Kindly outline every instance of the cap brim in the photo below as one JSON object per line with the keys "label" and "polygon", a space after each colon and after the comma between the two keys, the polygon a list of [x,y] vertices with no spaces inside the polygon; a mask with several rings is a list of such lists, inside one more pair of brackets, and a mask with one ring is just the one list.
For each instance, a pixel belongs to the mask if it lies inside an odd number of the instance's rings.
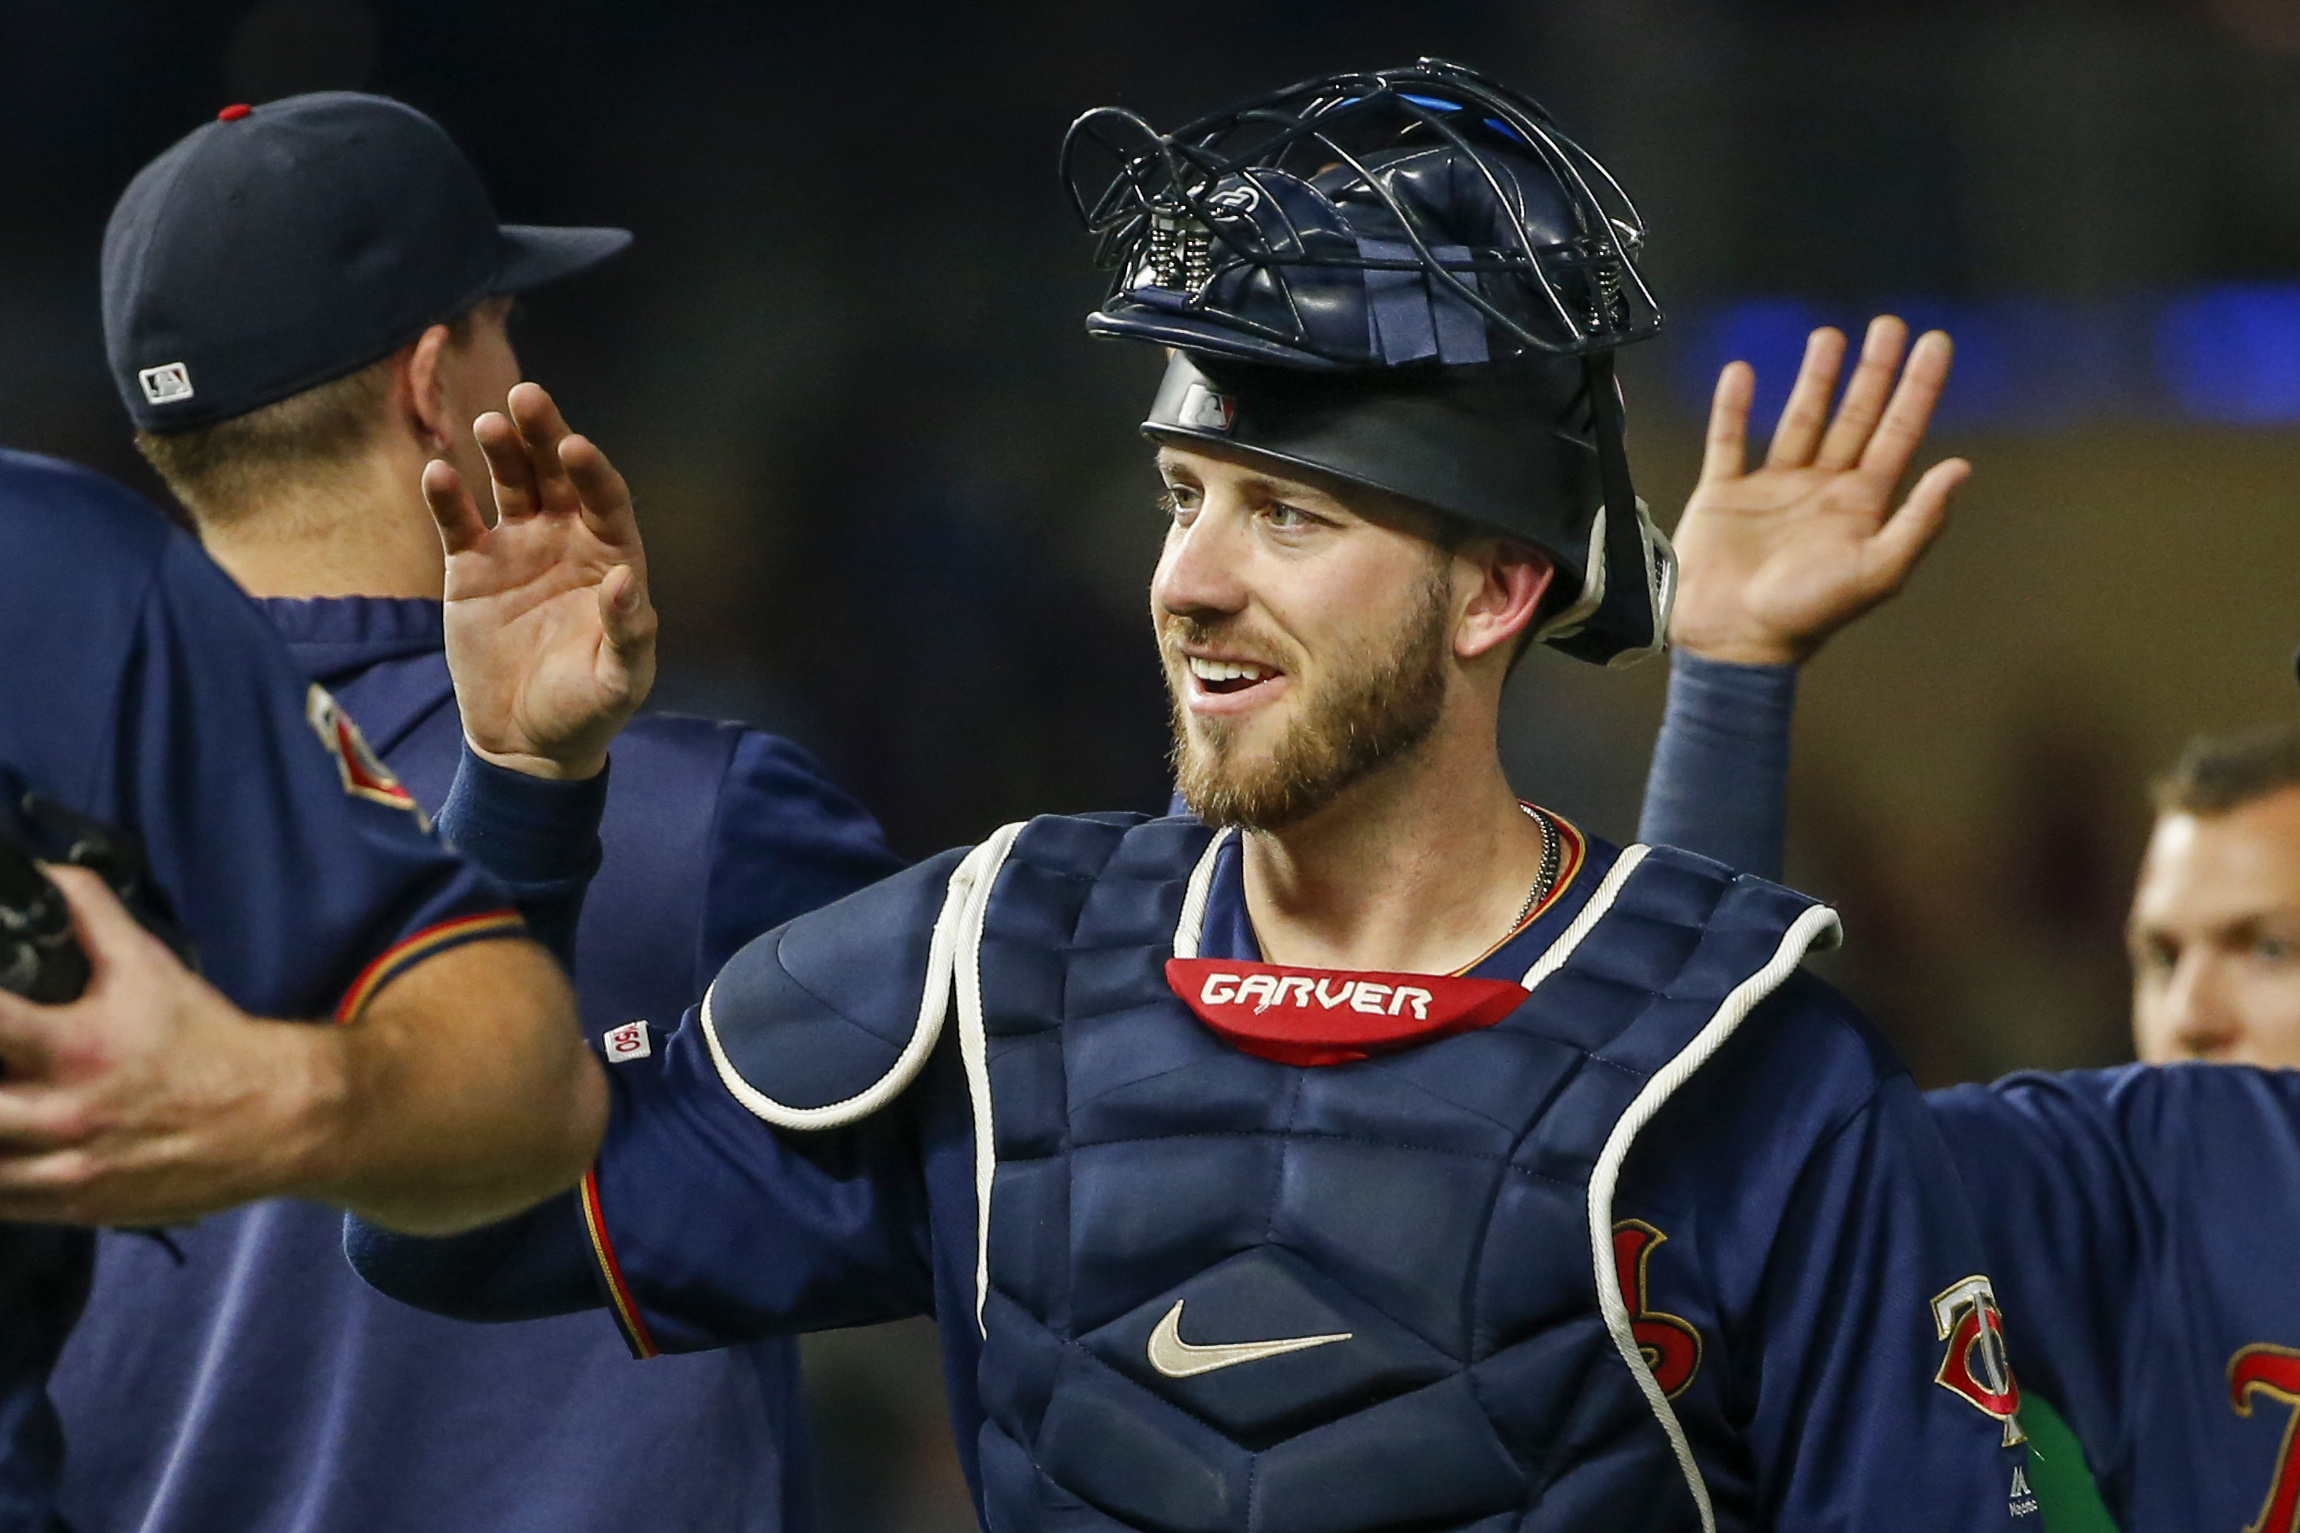
{"label": "cap brim", "polygon": [[634,236],[620,228],[505,225],[500,230],[504,245],[504,261],[492,290],[511,294],[529,290],[588,268],[627,248]]}

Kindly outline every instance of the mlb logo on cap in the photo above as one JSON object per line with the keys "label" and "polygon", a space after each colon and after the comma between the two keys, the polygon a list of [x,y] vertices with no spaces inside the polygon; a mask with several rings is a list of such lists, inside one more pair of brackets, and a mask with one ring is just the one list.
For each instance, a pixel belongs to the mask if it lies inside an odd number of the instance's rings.
{"label": "mlb logo on cap", "polygon": [[1235,404],[1231,398],[1215,391],[1201,382],[1191,381],[1178,413],[1178,424],[1227,434],[1232,429],[1235,418]]}
{"label": "mlb logo on cap", "polygon": [[194,391],[186,364],[176,362],[140,369],[138,377],[145,398],[155,406],[192,398]]}

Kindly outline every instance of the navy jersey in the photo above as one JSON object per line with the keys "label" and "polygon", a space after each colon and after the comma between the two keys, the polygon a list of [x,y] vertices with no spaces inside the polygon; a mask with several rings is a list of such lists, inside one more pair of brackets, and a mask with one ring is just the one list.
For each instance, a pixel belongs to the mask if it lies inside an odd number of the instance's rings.
{"label": "navy jersey", "polygon": [[2013,1076],[1994,1084],[1937,1091],[1929,1097],[1983,1223],[2010,1323],[2013,1360],[2022,1380],[2059,1404],[2084,1447],[2105,1504],[2126,1529],[2292,1529],[2300,1514],[2300,1289],[2292,1230],[2300,1199],[2300,1073],[2197,1064]]}
{"label": "navy jersey", "polygon": [[[349,1017],[396,973],[451,944],[519,931],[501,891],[447,850],[331,698],[298,670],[261,614],[194,543],[129,492],[94,475],[48,460],[0,451],[0,568],[8,584],[0,622],[0,805],[35,791],[138,835],[155,881],[196,947],[206,977],[249,1012],[296,1018]],[[0,1366],[0,1528],[39,1527],[58,1444],[38,1383],[77,1306],[89,1237],[0,1229],[0,1287],[7,1288]]]}
{"label": "navy jersey", "polygon": [[[613,1333],[588,1314],[477,1328],[396,1305],[361,1284],[340,1257],[340,1215],[318,1205],[279,1200],[211,1218],[177,1234],[180,1261],[147,1241],[107,1233],[89,1311],[58,1367],[54,1389],[72,1445],[63,1506],[80,1529],[182,1530],[375,1527],[496,1533],[646,1529],[776,1530],[812,1524],[795,1344],[780,1337],[636,1371]],[[583,1021],[594,1037],[639,1019],[674,1020],[743,941],[897,867],[872,820],[787,741],[729,724],[645,714],[617,740],[601,834],[605,855],[578,926],[576,978]],[[462,741],[436,601],[346,599],[263,603],[309,671],[358,716],[385,761],[426,805],[444,800]],[[571,1198],[536,1215],[577,1227]]]}
{"label": "navy jersey", "polygon": [[[1612,1231],[1616,1281],[1650,1368],[1676,1404],[1721,1528],[2019,1527],[2035,1506],[2018,1491],[2024,1458],[2002,1369],[1993,1299],[1948,1158],[1904,1073],[1858,1016],[1817,982],[1798,977],[1777,993],[1666,1110],[1625,1167]],[[607,1144],[583,1191],[597,1260],[625,1335],[641,1356],[723,1345],[749,1337],[932,1312],[940,1318],[957,1440],[979,1505],[984,1495],[981,1303],[975,1115],[959,1045],[943,1039],[904,1095],[846,1128],[801,1134],[769,1128],[733,1091],[710,1036],[694,1017],[611,1062],[615,1107]],[[1597,847],[1576,885],[1479,969],[1514,977],[1571,929],[1614,854]],[[921,899],[908,925],[886,928],[884,972],[840,971],[844,991],[916,989],[939,903]],[[1203,919],[1205,957],[1252,957],[1235,857],[1217,865]],[[1220,1204],[1228,1190],[1220,1182],[1176,1193],[1175,1215]],[[912,877],[934,882],[954,864],[941,858]]]}

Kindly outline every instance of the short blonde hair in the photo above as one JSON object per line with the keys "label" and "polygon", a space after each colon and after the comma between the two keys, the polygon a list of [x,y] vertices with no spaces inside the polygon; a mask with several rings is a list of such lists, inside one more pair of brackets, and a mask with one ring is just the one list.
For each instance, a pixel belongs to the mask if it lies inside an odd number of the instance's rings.
{"label": "short blonde hair", "polygon": [[137,430],[135,447],[195,518],[204,524],[229,524],[272,499],[295,482],[354,461],[372,442],[383,423],[392,380],[392,359],[387,357],[348,375],[224,421],[167,433]]}
{"label": "short blonde hair", "polygon": [[[369,447],[384,424],[396,352],[354,372],[225,421],[166,433],[137,430],[134,446],[194,517],[205,526],[228,525],[245,517],[297,483],[351,464]],[[468,347],[474,334],[474,316],[489,304],[507,304],[504,298],[488,298],[446,322],[452,347]]]}

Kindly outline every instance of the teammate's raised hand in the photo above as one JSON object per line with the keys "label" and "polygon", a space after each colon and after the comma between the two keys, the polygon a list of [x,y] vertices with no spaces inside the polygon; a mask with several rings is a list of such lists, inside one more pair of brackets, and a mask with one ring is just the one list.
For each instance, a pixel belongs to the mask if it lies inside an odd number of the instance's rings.
{"label": "teammate's raised hand", "polygon": [[537,776],[582,779],[602,769],[610,741],[643,701],[654,680],[657,619],[648,595],[644,554],[627,486],[595,443],[571,432],[546,390],[523,381],[509,395],[507,412],[480,416],[473,431],[489,462],[498,519],[489,529],[455,470],[443,460],[428,465],[422,486],[446,548],[446,646],[466,733],[475,750],[490,761]]}
{"label": "teammate's raised hand", "polygon": [[1938,330],[1921,337],[1901,368],[1908,327],[1888,315],[1870,324],[1861,356],[1833,421],[1828,410],[1847,346],[1844,334],[1829,327],[1814,331],[1762,467],[1747,470],[1744,446],[1756,375],[1745,362],[1728,364],[1716,384],[1702,476],[1672,537],[1679,560],[1679,582],[1671,628],[1672,643],[1706,658],[1749,664],[1794,664],[1809,658],[1832,633],[1896,593],[1945,524],[1949,500],[1971,473],[1969,462],[1952,458],[1929,468],[1896,510],[1892,494],[1922,439],[1952,364],[1952,343]]}

